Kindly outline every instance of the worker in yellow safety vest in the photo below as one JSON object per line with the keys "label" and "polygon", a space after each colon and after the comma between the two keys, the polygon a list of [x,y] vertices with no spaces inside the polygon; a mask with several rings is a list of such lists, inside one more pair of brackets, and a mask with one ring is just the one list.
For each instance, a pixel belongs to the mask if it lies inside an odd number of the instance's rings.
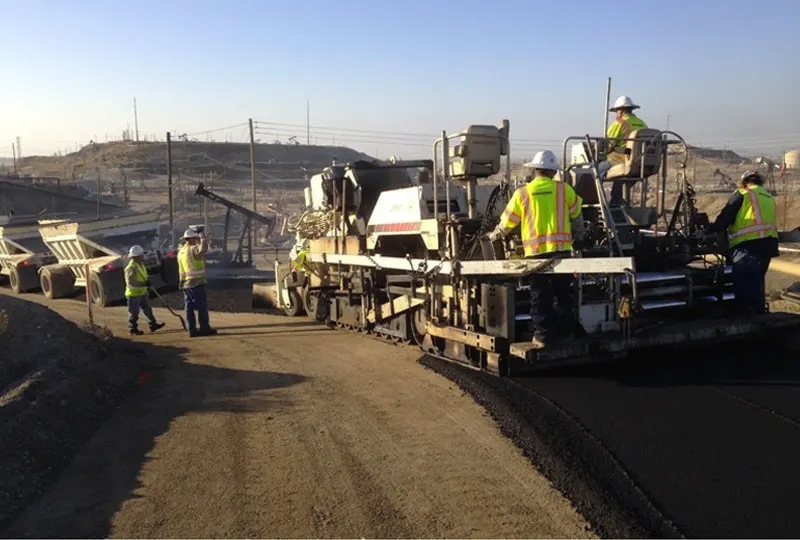
{"label": "worker in yellow safety vest", "polygon": [[[631,98],[627,96],[620,96],[608,111],[616,113],[616,119],[607,129],[606,138],[608,143],[606,159],[598,164],[599,175],[604,178],[611,167],[625,162],[625,151],[627,140],[633,132],[642,129],[647,129],[647,125],[644,121],[633,114],[634,110],[641,107],[634,104]],[[619,206],[623,204],[623,182],[616,181],[612,183],[611,198],[609,202],[610,206]]]}
{"label": "worker in yellow safety vest", "polygon": [[131,335],[140,335],[144,333],[138,329],[138,323],[139,311],[143,312],[149,324],[150,331],[153,332],[165,326],[165,324],[157,322],[149,302],[149,279],[148,272],[143,262],[144,250],[140,245],[133,245],[129,251],[129,261],[124,270],[124,276],[126,287],[125,294],[129,316],[129,331]]}
{"label": "worker in yellow safety vest", "polygon": [[[581,212],[582,200],[568,183],[554,180],[559,168],[556,156],[550,150],[537,153],[531,162],[524,165],[534,170],[534,177],[529,183],[515,192],[505,209],[497,226],[488,236],[491,241],[499,240],[519,226],[525,258],[570,257],[573,246],[572,221],[582,224]],[[531,315],[534,331],[533,344],[543,347],[553,332],[565,337],[571,335],[574,325],[572,281],[572,274],[532,274],[530,291],[531,297]],[[560,313],[553,307],[556,299]]]}
{"label": "worker in yellow safety vest", "polygon": [[731,250],[732,269],[736,301],[742,312],[749,313],[762,313],[766,311],[765,278],[772,258],[779,256],[775,209],[775,202],[772,196],[763,186],[764,182],[763,177],[757,172],[747,171],[741,176],[740,187],[733,194],[710,228],[712,232],[721,233],[727,231],[729,246]]}
{"label": "worker in yellow safety vest", "polygon": [[[205,286],[207,282],[206,270],[204,256],[207,252],[208,246],[205,235],[197,232],[194,228],[190,228],[185,231],[183,238],[185,242],[178,252],[178,258],[180,286],[184,294],[185,312],[188,329],[191,337],[214,335],[218,332],[209,326],[209,311]],[[197,321],[194,317],[197,312]]]}

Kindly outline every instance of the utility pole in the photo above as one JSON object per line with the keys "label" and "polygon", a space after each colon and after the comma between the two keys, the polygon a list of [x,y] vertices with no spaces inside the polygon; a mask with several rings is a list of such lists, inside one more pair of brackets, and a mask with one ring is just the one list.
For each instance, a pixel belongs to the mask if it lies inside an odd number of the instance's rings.
{"label": "utility pole", "polygon": [[[256,175],[255,164],[255,149],[254,134],[253,121],[251,117],[249,120],[250,148],[251,182],[252,196],[252,207],[253,213],[257,211]],[[250,220],[251,224],[252,242],[252,246],[256,248],[257,242],[257,225],[254,220]]]}
{"label": "utility pole", "polygon": [[669,131],[670,119],[670,115],[671,114],[667,113],[666,126],[666,130]]}
{"label": "utility pole", "polygon": [[138,113],[136,99],[134,96],[133,101],[134,114],[135,134],[135,141],[139,143],[139,138],[138,117]]}
{"label": "utility pole", "polygon": [[97,208],[97,220],[99,221],[101,218],[101,179],[100,170],[98,166],[96,169],[96,174],[97,178],[96,182]]}
{"label": "utility pole", "polygon": [[14,166],[14,173],[17,178],[19,178],[18,166],[17,161],[16,150],[16,146],[13,142],[12,145],[12,151]]}
{"label": "utility pole", "polygon": [[307,101],[307,146],[310,146],[310,104],[308,98]]}
{"label": "utility pole", "polygon": [[172,242],[172,247],[174,250],[175,244],[174,219],[173,193],[172,172],[172,161],[171,138],[171,132],[166,132],[167,156],[167,170],[169,215],[169,219]]}

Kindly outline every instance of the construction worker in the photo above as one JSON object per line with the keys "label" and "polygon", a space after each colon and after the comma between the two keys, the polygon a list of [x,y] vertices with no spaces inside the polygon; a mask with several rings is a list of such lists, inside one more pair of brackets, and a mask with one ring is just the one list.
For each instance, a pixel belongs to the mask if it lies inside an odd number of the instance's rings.
{"label": "construction worker", "polygon": [[[190,337],[214,335],[218,332],[209,326],[209,314],[205,286],[207,281],[204,256],[208,249],[207,238],[192,228],[185,230],[183,237],[185,243],[180,249],[178,255],[180,286],[184,293],[185,313]],[[194,316],[197,311],[197,322]]]}
{"label": "construction worker", "polygon": [[779,256],[774,199],[763,186],[765,180],[758,172],[747,171],[741,177],[740,186],[731,197],[709,229],[713,232],[721,233],[727,231],[731,254],[735,297],[739,308],[746,313],[762,313],[766,311],[765,292],[765,279],[771,258]]}
{"label": "construction worker", "polygon": [[[629,138],[632,132],[641,129],[647,129],[647,124],[632,112],[640,107],[634,104],[629,96],[620,96],[609,110],[616,113],[616,119],[608,128],[606,136],[608,143],[606,159],[599,164],[598,168],[601,178],[605,177],[609,169],[615,165],[625,163],[625,148],[627,143],[625,139]],[[612,185],[610,205],[620,207],[623,203],[623,182],[615,181]]]}
{"label": "construction worker", "polygon": [[124,275],[126,286],[125,294],[129,315],[129,331],[131,335],[140,335],[144,333],[138,329],[138,320],[140,309],[143,313],[149,324],[150,331],[153,332],[165,326],[165,324],[157,322],[150,305],[148,291],[150,284],[147,270],[143,262],[144,249],[138,245],[133,245],[129,251],[129,261],[124,271]]}
{"label": "construction worker", "polygon": [[[554,180],[559,168],[555,154],[550,151],[540,151],[525,166],[534,170],[534,177],[529,183],[515,192],[504,211],[496,228],[488,235],[490,240],[495,241],[505,236],[518,226],[521,226],[521,237],[526,258],[570,257],[572,248],[572,221],[580,221],[582,200],[568,183]],[[572,274],[548,274],[532,274],[531,281],[531,315],[534,330],[533,343],[542,348],[555,331],[566,337],[571,333],[574,326],[573,311]],[[560,315],[555,311],[554,300],[558,301]]]}

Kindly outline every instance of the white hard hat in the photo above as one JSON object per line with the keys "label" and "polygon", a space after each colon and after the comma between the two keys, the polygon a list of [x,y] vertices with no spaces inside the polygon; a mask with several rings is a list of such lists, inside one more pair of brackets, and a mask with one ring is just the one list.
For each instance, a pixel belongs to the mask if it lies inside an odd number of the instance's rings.
{"label": "white hard hat", "polygon": [[619,96],[616,100],[613,106],[608,110],[612,112],[620,108],[638,109],[640,106],[634,104],[631,98],[627,96]]}
{"label": "white hard hat", "polygon": [[544,170],[552,170],[557,171],[559,168],[557,159],[554,153],[550,149],[536,153],[532,161],[524,164],[525,167]]}
{"label": "white hard hat", "polygon": [[133,257],[140,256],[144,254],[144,251],[142,247],[138,245],[135,245],[130,248],[129,253],[129,257]]}
{"label": "white hard hat", "polygon": [[184,239],[193,238],[198,238],[199,234],[193,229],[189,228],[184,232],[183,237]]}

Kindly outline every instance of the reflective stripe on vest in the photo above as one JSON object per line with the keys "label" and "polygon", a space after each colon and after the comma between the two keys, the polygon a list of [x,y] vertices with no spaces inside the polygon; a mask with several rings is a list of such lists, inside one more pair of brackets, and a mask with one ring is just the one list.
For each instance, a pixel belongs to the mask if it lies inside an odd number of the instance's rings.
{"label": "reflective stripe on vest", "polygon": [[178,255],[179,273],[180,281],[184,282],[195,279],[204,280],[206,276],[205,266],[205,262],[202,257],[197,259],[192,256],[189,250],[189,246],[187,245],[180,249]]}
{"label": "reflective stripe on vest", "polygon": [[568,251],[572,249],[572,237],[570,227],[570,215],[574,213],[579,202],[577,195],[573,204],[569,206],[567,194],[568,186],[564,183],[545,178],[536,178],[527,186],[518,191],[523,212],[522,219],[522,238],[525,255],[529,256],[559,251]]}
{"label": "reflective stripe on vest", "polygon": [[754,186],[749,189],[741,189],[737,190],[743,197],[742,204],[733,223],[728,230],[729,246],[733,247],[741,243],[752,240],[778,237],[775,221],[775,203],[771,195],[761,186]]}
{"label": "reflective stripe on vest", "polygon": [[131,259],[124,270],[126,287],[125,294],[126,297],[138,297],[147,294],[147,287],[134,287],[130,285],[128,273],[132,268],[135,272],[137,279],[142,282],[147,281],[148,275],[146,268],[143,264]]}

